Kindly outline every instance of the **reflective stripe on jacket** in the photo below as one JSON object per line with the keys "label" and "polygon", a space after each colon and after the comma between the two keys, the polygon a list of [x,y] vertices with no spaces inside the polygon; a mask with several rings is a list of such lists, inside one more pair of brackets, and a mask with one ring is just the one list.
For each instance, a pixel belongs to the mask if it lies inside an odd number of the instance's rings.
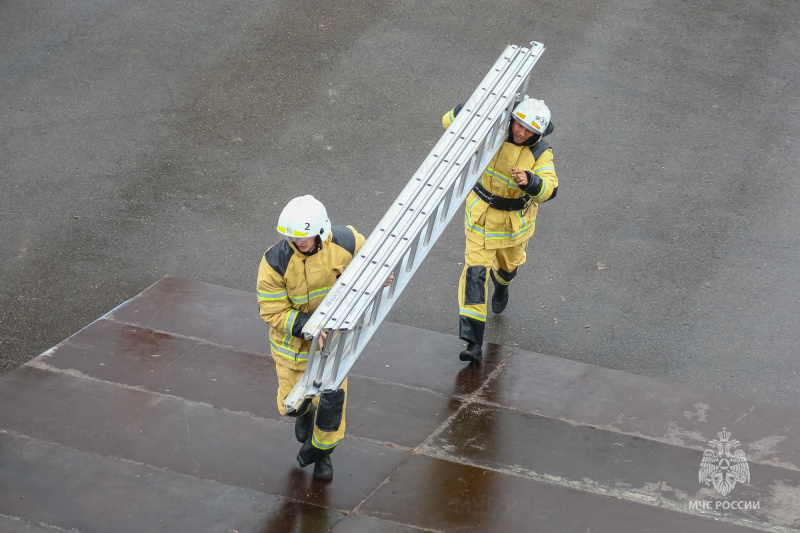
{"label": "reflective stripe on jacket", "polygon": [[308,256],[302,253],[286,238],[266,251],[260,263],[257,284],[257,296],[261,316],[270,326],[269,340],[273,356],[277,363],[292,367],[306,364],[311,342],[302,338],[302,328],[319,305],[365,241],[364,237],[350,226],[334,226],[327,240],[315,254]]}

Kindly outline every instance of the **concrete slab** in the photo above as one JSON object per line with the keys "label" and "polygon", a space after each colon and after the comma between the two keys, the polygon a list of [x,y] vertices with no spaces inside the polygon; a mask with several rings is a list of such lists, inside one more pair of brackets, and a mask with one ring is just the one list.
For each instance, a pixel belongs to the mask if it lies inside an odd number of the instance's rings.
{"label": "concrete slab", "polygon": [[755,530],[639,504],[633,502],[538,482],[517,476],[425,456],[413,456],[407,460],[373,496],[359,510],[364,513],[439,531],[560,531],[603,533],[635,532],[646,533],[697,533],[742,533]]}
{"label": "concrete slab", "polygon": [[342,519],[331,531],[331,533],[418,533],[430,531],[375,518],[367,516],[351,514]]}
{"label": "concrete slab", "polygon": [[[462,342],[451,336],[389,323],[383,324],[351,374],[347,436],[334,453],[335,478],[331,483],[317,482],[293,460],[298,448],[289,419],[279,418],[275,404],[276,381],[270,356],[259,352],[267,337],[248,293],[167,277],[24,366],[0,378],[0,525],[106,532],[111,522],[132,516],[121,531],[198,531],[198,524],[241,532],[290,531],[486,531],[509,530],[578,531],[770,531],[784,533],[800,528],[800,476],[796,466],[798,412],[488,343],[485,365],[465,365],[456,358]],[[721,424],[726,425],[747,455],[750,477],[724,496],[698,481],[699,464]],[[190,511],[205,494],[210,505],[198,512]],[[60,505],[50,503],[62,493],[70,496]],[[226,312],[214,319],[214,301]],[[730,508],[737,501],[751,507]]]}
{"label": "concrete slab", "polygon": [[577,362],[566,362],[562,359],[529,352],[517,352],[505,369],[478,394],[483,400],[516,409],[601,428],[701,450],[725,428],[741,441],[750,443],[750,456],[762,463],[796,470],[800,469],[800,410],[765,404],[727,394],[698,389]]}
{"label": "concrete slab", "polygon": [[220,409],[199,403],[25,366],[5,376],[0,382],[0,397],[4,407],[0,415],[0,427],[31,438],[44,440],[73,448],[151,465],[201,478],[280,495],[314,504],[327,495],[325,504],[335,509],[350,510],[369,495],[408,454],[399,450],[362,441],[353,441],[336,452],[336,467],[344,473],[333,480],[330,492],[323,491],[320,484],[307,485],[311,473],[307,470],[300,470],[294,458],[299,447],[291,427],[284,423]]}
{"label": "concrete slab", "polygon": [[263,383],[275,378],[274,365],[269,357],[206,343],[200,340],[157,331],[111,320],[101,320],[69,338],[48,352],[48,356],[39,358],[37,364],[46,364],[58,369],[73,371],[99,380],[113,382],[198,401],[233,410],[250,412],[265,416],[273,411],[274,395]]}
{"label": "concrete slab", "polygon": [[[632,501],[655,503],[661,508],[682,512],[689,511],[690,502],[714,500],[719,494],[698,482],[698,470],[703,457],[702,451],[596,427],[567,423],[562,419],[548,418],[475,402],[462,409],[441,432],[431,438],[421,452],[425,454],[561,486]],[[743,523],[770,522],[790,516],[797,511],[775,496],[776,492],[791,494],[800,489],[800,472],[752,461],[749,465],[750,482],[735,488],[736,501],[761,502],[759,509],[728,509],[725,517]]]}
{"label": "concrete slab", "polygon": [[235,531],[282,532],[295,530],[325,532],[341,519],[342,514],[328,508],[304,504],[297,501],[253,490],[215,482],[128,461],[124,461],[49,443],[3,433],[0,437],[0,505],[3,514],[16,519],[0,519],[0,532],[78,531],[84,533],[96,532],[137,533],[156,531]]}
{"label": "concrete slab", "polygon": [[[209,404],[213,406],[274,419],[282,418],[275,408],[277,379],[272,357],[235,350],[195,338],[188,338],[115,321],[107,318],[99,321],[69,338],[29,365],[41,368],[69,371],[103,381],[107,381]],[[361,375],[352,375],[351,405],[348,410],[348,433],[362,438],[394,444],[403,447],[415,447],[460,407],[461,400],[440,393]],[[458,394],[477,389],[491,366],[461,369]],[[386,377],[396,375],[399,370],[391,370],[391,364],[377,364],[373,370],[366,365],[365,371]],[[438,368],[431,364],[433,373],[449,366],[453,372],[461,365],[451,359],[437,358]],[[401,364],[400,372],[407,372],[420,362],[411,357]],[[402,346],[395,346],[392,351],[380,355],[397,359]],[[167,290],[165,283],[159,283],[146,292]],[[194,320],[195,314],[188,310],[183,314],[187,320]],[[391,417],[393,424],[384,423]]]}
{"label": "concrete slab", "polygon": [[466,344],[455,336],[438,334],[392,323],[392,327],[380,327],[351,371],[356,375],[362,375],[433,391],[450,396],[471,395],[480,389],[514,350],[487,342],[484,348],[484,363],[479,366],[467,366],[456,357]]}
{"label": "concrete slab", "polygon": [[124,304],[110,312],[106,317],[112,320],[187,337],[205,340],[211,343],[253,353],[267,354],[265,341],[269,327],[260,319],[255,293],[236,291],[183,278],[167,276]]}

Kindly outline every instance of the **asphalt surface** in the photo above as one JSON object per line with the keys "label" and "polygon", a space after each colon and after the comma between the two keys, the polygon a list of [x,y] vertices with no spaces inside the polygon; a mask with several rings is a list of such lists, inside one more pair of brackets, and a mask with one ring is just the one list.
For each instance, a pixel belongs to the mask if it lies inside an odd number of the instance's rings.
{"label": "asphalt surface", "polygon": [[[506,45],[541,41],[546,47],[528,92],[550,104],[556,129],[551,141],[560,182],[558,198],[542,207],[526,264],[515,281],[508,311],[488,319],[486,341],[778,404],[800,406],[797,357],[800,308],[800,184],[795,176],[800,157],[800,3],[789,1],[721,2],[592,1],[402,2],[159,2],[2,0],[0,4],[0,364],[4,373],[46,350],[168,274],[253,292],[260,254],[279,237],[273,228],[281,209],[294,196],[311,193],[325,202],[334,223],[349,223],[367,235],[442,134],[440,116],[471,93]],[[454,335],[457,330],[457,285],[464,242],[461,220],[454,220],[389,315],[390,321]]]}

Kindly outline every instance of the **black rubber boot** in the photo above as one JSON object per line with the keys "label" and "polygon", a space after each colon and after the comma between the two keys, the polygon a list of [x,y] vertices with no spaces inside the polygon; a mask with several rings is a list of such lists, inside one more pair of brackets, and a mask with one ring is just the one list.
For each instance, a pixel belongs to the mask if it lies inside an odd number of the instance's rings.
{"label": "black rubber boot", "polygon": [[469,342],[467,348],[460,353],[459,358],[462,361],[468,361],[472,363],[481,363],[482,359],[482,349],[480,344],[474,343]]}
{"label": "black rubber boot", "polygon": [[297,417],[295,424],[295,435],[298,442],[305,443],[311,436],[313,431],[316,408],[313,404],[310,404],[305,414]]}
{"label": "black rubber boot", "polygon": [[297,460],[300,467],[305,467],[322,459],[329,453],[312,445],[312,439],[308,439],[302,446],[297,456]]}
{"label": "black rubber boot", "polygon": [[507,306],[509,298],[509,289],[508,285],[501,284],[496,279],[494,271],[490,271],[490,276],[494,286],[494,290],[491,301],[492,303],[492,311],[496,314],[501,314]]}
{"label": "black rubber boot", "polygon": [[332,479],[333,475],[333,468],[330,453],[326,453],[321,459],[316,462],[313,473],[313,477],[319,480],[328,481]]}

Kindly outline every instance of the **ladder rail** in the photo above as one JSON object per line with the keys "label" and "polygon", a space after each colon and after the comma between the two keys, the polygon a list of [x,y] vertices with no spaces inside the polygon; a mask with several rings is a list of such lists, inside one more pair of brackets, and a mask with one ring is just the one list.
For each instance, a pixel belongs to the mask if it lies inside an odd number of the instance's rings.
{"label": "ladder rail", "polygon": [[[405,187],[386,213],[376,227],[394,228],[392,224],[396,221],[398,211],[402,211],[402,207],[412,201],[417,193],[415,188]],[[488,84],[491,79],[499,78],[503,71],[501,68],[509,61],[509,52],[517,52],[516,47],[509,46],[484,79],[482,84]],[[420,173],[425,174],[432,170],[431,166],[433,162],[426,160],[423,164],[412,177],[412,179],[419,179]],[[378,243],[373,241],[364,244],[360,253],[366,255],[370,255],[377,247]],[[442,143],[448,143],[455,142],[457,139],[446,139],[442,138],[434,148],[434,150],[440,149]]]}
{"label": "ladder rail", "polygon": [[[529,49],[509,45],[415,173],[325,299],[304,327],[304,335],[312,340],[307,367],[303,375],[283,403],[290,414],[297,414],[300,407],[321,392],[338,388],[375,332],[466,198],[505,139],[507,121],[520,93],[525,91],[530,81],[533,67],[545,49],[541,43],[532,42]],[[325,347],[318,352],[320,333],[328,331]],[[391,271],[396,275],[389,287],[382,286]]]}
{"label": "ladder rail", "polygon": [[[473,173],[481,173],[505,139],[493,139],[487,138],[481,145],[477,152],[469,158],[453,159],[450,154],[440,154],[442,175],[438,182],[426,184],[425,195],[419,200],[425,204],[410,207],[401,220],[401,227],[396,235],[392,235],[393,239],[385,239],[390,242],[394,241],[394,246],[382,248],[383,254],[376,254],[372,261],[383,266],[373,272],[376,278],[368,281],[360,278],[360,291],[353,291],[346,295],[336,312],[329,316],[326,326],[339,329],[348,327],[346,316],[342,317],[340,313],[358,312],[358,307],[353,307],[353,302],[368,296],[375,287],[379,287],[392,264],[395,263],[397,253],[404,253],[417,242],[417,228],[420,224],[420,218],[426,217],[443,201],[447,204],[452,201],[455,182],[452,175],[452,169],[459,165],[470,166]],[[492,128],[498,129],[498,122],[505,112],[493,120]],[[486,129],[486,123],[480,125],[479,132]],[[487,145],[487,141],[495,141],[500,140]]]}
{"label": "ladder rail", "polygon": [[[388,236],[397,235],[397,225],[403,222],[403,216],[416,206],[420,192],[415,181],[427,183],[441,162],[441,160],[431,159],[430,155],[400,194],[376,228]],[[383,239],[369,239],[359,252],[360,260],[352,271],[347,270],[337,282],[338,286],[331,291],[335,296],[319,306],[317,317],[313,317],[307,324],[308,331],[317,326],[315,319],[332,312],[344,301],[336,299],[340,290],[354,278],[360,278],[372,262],[375,255],[379,253],[387,237]],[[498,72],[497,76],[487,75],[487,79],[501,80],[518,58],[522,51],[519,47],[509,46],[491,72]],[[447,152],[459,139],[458,135],[443,136],[430,153]],[[478,105],[476,112],[480,110],[492,93],[488,91],[476,91],[465,106]],[[459,124],[452,125],[453,131],[459,131],[458,125],[468,121],[460,114],[455,120],[462,119]],[[400,234],[397,239],[403,238]]]}
{"label": "ladder rail", "polygon": [[[391,303],[387,303],[385,298],[382,303],[380,296],[371,299],[370,303],[361,315],[359,322],[363,320],[364,316],[368,313],[372,316],[371,321],[374,326],[367,329],[356,326],[356,333],[352,348],[354,352],[360,352],[370,341],[378,326],[388,314],[392,307]],[[315,383],[314,390],[306,392],[306,397],[312,397],[319,391],[328,391],[337,389],[349,373],[358,358],[352,358],[342,361],[340,356],[335,362],[333,368],[324,373],[320,384]],[[419,267],[438,238],[446,228],[448,224],[440,224],[434,231],[434,236],[431,246],[424,246],[413,259],[409,258],[412,263],[412,271]],[[450,218],[460,209],[460,202],[454,202],[451,207]],[[325,358],[321,358],[315,369],[315,373],[320,371],[326,363]],[[398,297],[412,277],[408,276],[405,282],[399,286]],[[330,349],[336,351],[338,356],[343,352],[342,345]],[[406,255],[400,254],[400,263],[404,262]]]}
{"label": "ladder rail", "polygon": [[[454,189],[458,181],[451,176],[462,172],[456,163],[449,168],[447,174],[450,178],[451,186],[444,200],[436,197],[431,197],[419,212],[425,217],[418,216],[412,219],[406,233],[415,235],[414,239],[404,246],[397,246],[390,249],[388,257],[383,258],[383,267],[379,270],[381,274],[369,282],[371,286],[383,280],[392,269],[392,265],[401,265],[405,263],[405,267],[395,268],[395,276],[399,279],[411,278],[407,273],[415,271],[419,263],[417,259],[426,255],[441,233],[436,231],[435,219],[439,220],[442,229],[462,204],[471,189],[467,190],[456,196]],[[473,179],[468,181],[473,186],[500,146],[493,144],[481,154],[480,158],[473,157],[478,163],[475,167]],[[351,312],[358,317],[370,303],[370,291],[365,291],[361,297],[359,302],[351,305]],[[420,243],[421,232],[427,226],[432,226],[433,240],[426,245]],[[347,316],[341,318],[333,314],[330,320],[334,323],[331,327],[345,328],[350,325]],[[402,291],[404,284],[390,294],[396,298]],[[471,165],[471,160],[466,160],[467,165]]]}
{"label": "ladder rail", "polygon": [[[517,54],[521,51],[520,47],[509,45],[501,56],[496,62],[482,81],[480,86],[488,85],[492,80],[500,77],[504,71],[504,67],[512,60],[512,54]],[[396,217],[395,211],[398,209],[398,203],[406,203],[414,192],[413,189],[405,189],[403,190],[379,223],[378,226],[384,226]],[[441,138],[439,142],[434,148],[435,151],[443,141]],[[422,166],[412,178],[416,178],[418,174],[423,168]],[[423,162],[423,166],[427,163]],[[476,97],[473,94],[472,98]]]}
{"label": "ladder rail", "polygon": [[[443,172],[433,181],[429,178],[422,190],[410,205],[404,206],[399,202],[394,203],[405,208],[391,229],[378,227],[378,231],[386,232],[377,239],[373,239],[375,251],[361,262],[361,268],[348,275],[346,270],[337,283],[340,287],[347,286],[355,277],[362,278],[364,271],[372,264],[382,264],[383,268],[373,272],[373,278],[368,280],[359,279],[359,288],[350,290],[335,306],[329,306],[324,309],[324,303],[320,306],[318,316],[310,318],[307,328],[320,327],[329,327],[333,329],[343,329],[347,327],[336,313],[337,309],[345,309],[348,313],[354,310],[347,306],[360,299],[363,295],[379,288],[385,278],[379,279],[381,274],[391,267],[392,261],[387,259],[387,255],[398,246],[405,250],[410,244],[408,234],[409,229],[419,217],[418,213],[426,214],[426,208],[432,197],[441,196],[444,189],[441,184],[448,183],[449,170],[454,164],[452,157],[448,160],[448,154],[453,150],[454,138],[460,134],[456,133],[450,138],[444,151],[433,150],[431,154],[437,162],[424,172],[429,176],[436,170],[444,166]],[[501,80],[502,86],[492,94],[496,95],[492,102],[484,101],[484,103],[493,103],[495,108],[497,101],[508,97],[509,88],[518,76],[512,72],[505,75]],[[481,165],[484,153],[493,151],[486,149],[485,139],[477,150],[477,158],[473,156],[475,168]],[[464,133],[469,136],[475,136],[476,132],[485,129],[485,121],[472,125],[471,129]],[[482,111],[484,115],[492,112],[481,107],[475,112]],[[413,177],[407,188],[418,185]],[[387,242],[394,242],[393,247],[381,246]],[[336,293],[331,299],[335,303],[340,295]],[[497,117],[486,116],[485,120],[497,120]],[[415,180],[421,183],[422,177]],[[465,111],[469,111],[465,104]],[[322,319],[327,315],[327,320]]]}

